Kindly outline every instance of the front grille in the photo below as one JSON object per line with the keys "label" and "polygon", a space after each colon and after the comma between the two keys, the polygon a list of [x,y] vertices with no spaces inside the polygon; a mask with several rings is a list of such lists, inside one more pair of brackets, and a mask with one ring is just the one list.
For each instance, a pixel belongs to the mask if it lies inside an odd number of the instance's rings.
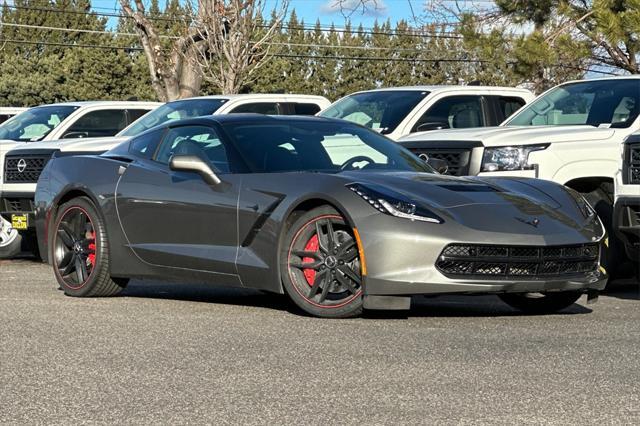
{"label": "front grille", "polygon": [[444,275],[469,278],[474,277],[492,279],[550,279],[590,273],[598,270],[599,263],[599,244],[590,244],[567,246],[547,246],[543,247],[529,246],[506,246],[484,245],[451,244],[444,249],[435,265]]}
{"label": "front grille", "polygon": [[623,178],[626,184],[640,184],[640,144],[626,144],[625,147],[624,163]]}
{"label": "front grille", "polygon": [[470,156],[471,151],[464,149],[431,149],[411,148],[410,150],[417,156],[425,155],[428,157],[446,161],[448,165],[447,175],[462,176],[468,175]]}
{"label": "front grille", "polygon": [[4,179],[5,183],[37,183],[37,182],[42,171],[50,159],[51,155],[40,155],[7,156],[5,160]]}
{"label": "front grille", "polygon": [[0,207],[4,213],[27,212],[33,212],[35,209],[34,200],[25,198],[3,198],[0,203]]}

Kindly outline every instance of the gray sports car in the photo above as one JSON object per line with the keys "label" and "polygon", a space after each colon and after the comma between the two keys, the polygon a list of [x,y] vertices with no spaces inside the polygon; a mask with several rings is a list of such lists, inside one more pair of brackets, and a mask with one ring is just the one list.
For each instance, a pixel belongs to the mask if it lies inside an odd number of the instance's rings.
{"label": "gray sports car", "polygon": [[593,296],[606,285],[606,275],[598,263],[605,230],[593,210],[578,193],[548,181],[511,178],[461,178],[439,175],[430,165],[378,133],[345,121],[311,117],[274,117],[254,115],[235,115],[181,120],[157,127],[102,155],[54,157],[41,175],[36,196],[40,253],[47,254],[57,280],[68,296],[107,296],[117,294],[131,278],[170,280],[252,288],[286,294],[304,311],[324,318],[357,316],[364,309],[409,309],[411,295],[458,293],[495,293],[510,305],[527,312],[552,312],[571,306],[585,291]]}

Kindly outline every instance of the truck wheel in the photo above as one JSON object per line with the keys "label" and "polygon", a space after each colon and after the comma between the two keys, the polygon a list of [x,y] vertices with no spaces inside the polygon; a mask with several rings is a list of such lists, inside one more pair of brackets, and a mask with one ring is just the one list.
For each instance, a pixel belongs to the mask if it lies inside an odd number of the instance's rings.
{"label": "truck wheel", "polygon": [[10,223],[0,216],[0,259],[9,259],[14,257],[21,252],[22,244],[22,237],[18,231],[12,228]]}
{"label": "truck wheel", "polygon": [[601,263],[612,279],[620,276],[625,265],[628,261],[624,248],[624,246],[615,233],[612,227],[613,221],[613,200],[609,194],[601,186],[595,190],[587,193],[581,193],[584,197],[594,209],[600,218],[606,230],[608,237],[608,244],[603,251]]}

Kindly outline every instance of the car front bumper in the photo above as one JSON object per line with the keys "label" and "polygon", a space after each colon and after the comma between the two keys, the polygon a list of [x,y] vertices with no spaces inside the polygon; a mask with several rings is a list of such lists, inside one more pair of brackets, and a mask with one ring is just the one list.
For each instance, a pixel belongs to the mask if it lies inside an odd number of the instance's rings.
{"label": "car front bumper", "polygon": [[33,193],[18,193],[4,192],[0,198],[0,216],[5,219],[8,223],[12,223],[14,217],[24,217],[27,221],[27,229],[18,229],[20,233],[28,232],[30,233],[35,232],[35,217],[34,198]]}
{"label": "car front bumper", "polygon": [[[576,291],[601,290],[605,288],[609,276],[598,264],[605,235],[585,230],[576,230],[563,233],[537,233],[521,234],[516,227],[502,232],[474,230],[456,223],[445,225],[416,222],[384,215],[373,215],[359,223],[358,230],[362,243],[366,267],[364,290],[365,296],[400,296],[457,293],[464,294],[479,293]],[[600,252],[594,256],[592,268],[583,272],[569,273],[560,269],[558,274],[545,274],[515,278],[505,272],[504,275],[480,276],[472,274],[464,277],[445,274],[437,266],[445,248],[453,243],[492,246],[503,245],[512,248],[532,247],[538,250],[538,257],[522,259],[523,263],[542,263],[546,260],[543,249],[579,245],[590,245]],[[561,264],[565,260],[561,258],[557,261]]]}

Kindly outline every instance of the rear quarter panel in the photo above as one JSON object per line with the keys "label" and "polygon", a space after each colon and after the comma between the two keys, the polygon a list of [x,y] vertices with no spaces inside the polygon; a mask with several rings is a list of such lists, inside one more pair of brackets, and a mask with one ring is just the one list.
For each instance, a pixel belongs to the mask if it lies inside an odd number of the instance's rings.
{"label": "rear quarter panel", "polygon": [[[41,175],[37,186],[35,198],[36,208],[36,226],[40,251],[44,261],[50,262],[49,255],[49,242],[52,236],[54,222],[60,206],[70,198],[84,195],[91,199],[105,223],[111,249],[110,253],[112,260],[121,256],[121,251],[113,248],[123,247],[124,242],[117,217],[114,200],[115,189],[118,179],[118,169],[124,163],[103,157],[94,156],[57,157],[49,162]],[[132,257],[125,255],[125,259]]]}

